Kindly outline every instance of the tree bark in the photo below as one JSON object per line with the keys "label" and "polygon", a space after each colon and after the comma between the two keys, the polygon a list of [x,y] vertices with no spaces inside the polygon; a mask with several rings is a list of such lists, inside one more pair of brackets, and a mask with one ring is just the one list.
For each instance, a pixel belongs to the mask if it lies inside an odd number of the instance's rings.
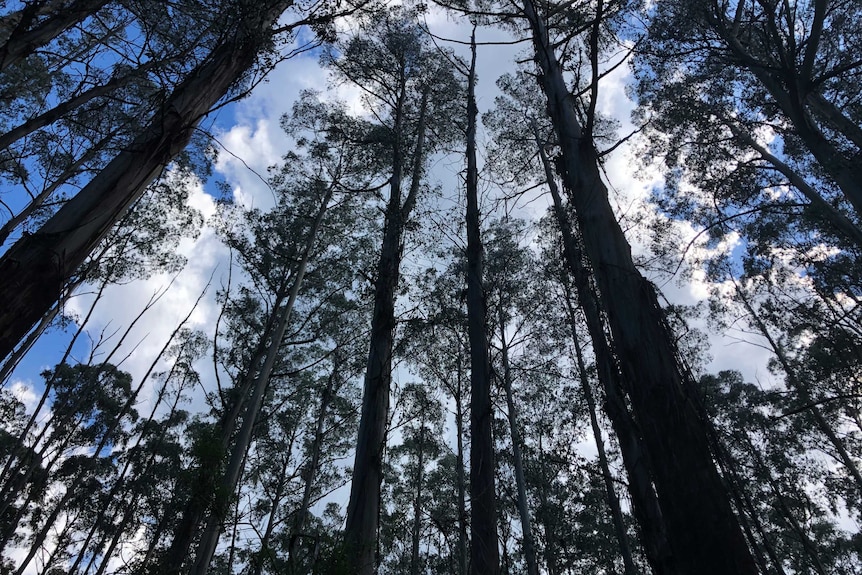
{"label": "tree bark", "polygon": [[507,409],[507,414],[512,442],[512,452],[517,492],[517,505],[522,528],[522,534],[524,553],[528,575],[538,575],[538,566],[529,508],[527,499],[526,484],[521,446],[522,441],[518,425],[517,410],[514,401],[512,387],[512,377],[509,356],[509,345],[506,339],[506,328],[502,306],[500,306],[498,315],[503,371],[502,381],[506,397]]}
{"label": "tree bark", "polygon": [[603,307],[607,312],[616,352],[632,404],[653,464],[656,489],[668,530],[671,548],[681,572],[706,575],[734,573],[755,575],[757,570],[712,458],[704,427],[688,395],[687,374],[682,367],[653,288],[639,273],[632,259],[630,248],[610,206],[607,189],[600,179],[598,156],[590,135],[583,132],[546,28],[531,0],[524,0],[524,14],[531,27],[536,61],[542,72],[540,79],[562,153],[558,166],[576,212],[585,251],[593,266]]}
{"label": "tree bark", "polygon": [[8,356],[13,348],[53,305],[86,257],[165,166],[187,145],[197,124],[253,63],[259,50],[266,45],[270,30],[282,12],[292,4],[292,0],[272,0],[241,22],[239,28],[214,50],[174,91],[147,127],[86,186],[35,233],[21,238],[0,259],[0,357]]}
{"label": "tree bark", "polygon": [[403,174],[403,154],[400,137],[404,121],[405,86],[402,84],[395,115],[394,129],[396,136],[392,150],[393,166],[390,182],[390,196],[386,210],[383,241],[377,267],[369,352],[364,381],[363,398],[345,530],[345,547],[348,554],[355,559],[352,568],[357,575],[373,575],[375,569],[383,459],[386,440],[386,426],[389,408],[394,332],[396,326],[395,313],[396,290],[399,282],[403,232],[418,193],[423,158],[428,92],[423,93],[419,117],[410,191],[402,207],[401,190]]}
{"label": "tree bark", "polygon": [[471,41],[472,57],[468,81],[468,107],[466,198],[467,258],[467,309],[471,367],[471,451],[470,455],[471,533],[471,574],[476,575],[496,575],[500,572],[499,560],[495,487],[494,445],[492,435],[493,409],[491,401],[491,376],[483,283],[483,248],[480,235],[480,218],[478,202],[478,173],[475,142],[477,109],[475,99],[475,77],[476,51],[474,30]]}
{"label": "tree bark", "polygon": [[[574,280],[579,303],[583,312],[596,360],[598,378],[605,392],[604,409],[610,420],[618,440],[623,461],[629,480],[628,486],[632,501],[634,514],[640,527],[640,533],[647,559],[656,575],[669,575],[677,572],[668,540],[667,530],[653,485],[651,467],[640,433],[623,396],[622,380],[606,334],[597,296],[592,286],[582,253],[570,224],[549,160],[543,149],[543,143],[534,123],[533,128],[545,172],[547,183],[553,199],[555,216],[562,235],[563,253],[566,266]],[[569,299],[568,284],[563,276],[562,281]],[[572,335],[576,340],[578,334],[573,330]]]}

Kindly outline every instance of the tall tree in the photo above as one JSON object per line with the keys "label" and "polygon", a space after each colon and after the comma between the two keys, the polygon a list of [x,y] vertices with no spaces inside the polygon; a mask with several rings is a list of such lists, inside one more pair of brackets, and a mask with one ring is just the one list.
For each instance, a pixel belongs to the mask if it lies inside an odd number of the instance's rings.
{"label": "tall tree", "polygon": [[450,124],[459,115],[451,109],[452,98],[461,89],[446,58],[429,47],[429,42],[408,14],[399,9],[375,15],[362,23],[362,35],[352,37],[340,47],[341,57],[329,56],[327,60],[339,76],[354,83],[364,91],[367,104],[383,122],[379,129],[379,137],[389,156],[390,174],[388,182],[389,194],[385,210],[384,234],[374,280],[374,308],[371,325],[370,346],[364,386],[363,401],[344,540],[350,555],[356,557],[355,570],[363,575],[374,572],[382,474],[391,381],[393,343],[396,324],[395,307],[403,248],[404,231],[420,193],[426,157],[451,137]]}
{"label": "tall tree", "polygon": [[[243,3],[232,14],[219,43],[201,63],[175,89],[140,134],[94,178],[35,233],[20,239],[0,259],[0,266],[7,280],[0,285],[3,302],[0,312],[0,355],[7,356],[14,346],[51,307],[91,251],[166,165],[186,147],[197,124],[229,91],[254,64],[259,53],[271,44],[273,26],[292,2],[285,0],[262,5]],[[311,21],[326,21],[328,15],[317,15]],[[292,29],[308,21],[303,19],[286,27]]]}
{"label": "tall tree", "polygon": [[499,571],[494,458],[492,427],[494,416],[491,398],[491,369],[490,365],[484,282],[483,247],[481,238],[476,147],[476,125],[478,113],[475,94],[476,72],[475,26],[471,39],[472,58],[468,74],[466,152],[467,167],[466,178],[466,219],[467,247],[466,251],[467,319],[470,348],[471,383],[470,470],[471,518],[471,573],[478,575],[496,575]]}
{"label": "tall tree", "polygon": [[588,33],[588,52],[591,63],[585,124],[581,120],[550,37],[548,15],[539,12],[536,3],[526,0],[522,9],[532,35],[536,64],[541,72],[540,80],[560,149],[557,165],[575,211],[585,253],[595,274],[600,298],[608,317],[613,340],[613,348],[625,378],[628,393],[653,464],[654,479],[675,560],[682,572],[755,573],[756,568],[713,460],[704,425],[690,396],[691,383],[674,344],[674,339],[667,326],[653,286],[640,274],[633,262],[630,247],[608,201],[608,191],[600,176],[600,159],[592,137],[599,86],[598,49],[606,18],[604,3],[598,3],[586,19]]}

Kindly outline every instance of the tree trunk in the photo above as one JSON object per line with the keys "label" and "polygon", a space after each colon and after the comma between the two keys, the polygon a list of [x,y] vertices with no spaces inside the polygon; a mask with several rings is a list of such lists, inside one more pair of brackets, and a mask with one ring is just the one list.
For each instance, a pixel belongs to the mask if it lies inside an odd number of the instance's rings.
{"label": "tree trunk", "polygon": [[[9,31],[0,49],[0,72],[19,62],[41,47],[52,41],[56,36],[94,14],[111,0],[77,0],[65,6],[36,2],[29,3],[22,10],[3,18],[2,27]],[[34,26],[30,26],[37,17],[46,14],[50,14]]]}
{"label": "tree trunk", "polygon": [[293,566],[298,549],[298,543],[307,518],[312,496],[314,481],[318,469],[324,436],[324,428],[330,402],[338,384],[340,364],[340,360],[336,349],[332,370],[321,396],[321,402],[315,426],[314,438],[312,442],[310,459],[305,474],[305,482],[302,499],[297,510],[288,551],[288,564]]}
{"label": "tree trunk", "polygon": [[466,200],[467,254],[467,308],[471,366],[471,451],[470,455],[471,533],[471,574],[476,575],[497,575],[500,571],[497,531],[494,452],[492,435],[493,409],[490,396],[490,365],[487,336],[486,309],[483,286],[483,248],[480,235],[480,218],[478,202],[478,173],[475,142],[477,109],[474,95],[476,54],[475,29],[471,38],[472,57],[468,83],[468,104]]}
{"label": "tree trunk", "polygon": [[464,464],[463,438],[464,438],[463,422],[461,354],[459,349],[458,354],[457,383],[455,403],[456,407],[456,458],[456,475],[458,498],[458,527],[459,575],[467,575],[468,567],[467,538],[466,483]]}
{"label": "tree trunk", "polygon": [[593,266],[603,307],[607,311],[616,353],[641,431],[654,467],[656,489],[668,530],[671,548],[681,572],[706,575],[734,573],[755,575],[757,570],[710,453],[707,437],[695,407],[687,396],[686,381],[689,376],[683,370],[653,288],[639,273],[632,259],[630,248],[610,206],[607,189],[600,179],[598,157],[590,134],[583,133],[560,65],[555,56],[544,21],[539,17],[531,0],[524,0],[524,13],[531,27],[536,61],[542,71],[540,80],[562,152],[559,167],[576,212],[586,253]]}
{"label": "tree trunk", "polygon": [[220,505],[218,501],[210,516],[199,546],[195,563],[190,571],[190,575],[205,575],[217,545],[226,509],[225,505],[236,491],[245,458],[251,443],[252,433],[262,407],[264,394],[268,386],[290,318],[291,313],[297,298],[315,242],[335,186],[334,184],[327,189],[309,233],[299,264],[294,276],[287,303],[282,311],[263,363],[252,387],[252,394],[243,416],[243,422],[235,441],[221,485],[220,492],[227,499]]}
{"label": "tree trunk", "polygon": [[[817,162],[838,186],[846,198],[854,207],[858,215],[862,218],[862,167],[857,158],[847,157],[836,145],[829,141],[811,116],[804,97],[795,86],[786,87],[784,82],[775,77],[775,72],[754,58],[726,25],[721,16],[706,10],[706,18],[716,31],[724,39],[736,63],[747,69],[758,79],[790,122],[797,135]],[[815,97],[808,102],[814,106],[814,112],[833,122],[840,120]],[[858,137],[862,138],[857,128],[844,134],[852,141]]]}
{"label": "tree trunk", "polygon": [[538,567],[526,490],[526,483],[521,446],[521,436],[518,426],[518,418],[512,390],[512,377],[509,359],[509,347],[506,338],[506,329],[502,305],[500,306],[498,315],[503,369],[503,376],[502,381],[506,397],[507,407],[507,414],[512,442],[512,452],[517,491],[517,505],[522,528],[522,534],[524,553],[528,575],[538,575]]}
{"label": "tree trunk", "polygon": [[[629,480],[628,484],[633,506],[633,511],[640,527],[640,533],[647,558],[656,575],[669,575],[677,572],[668,540],[667,531],[652,480],[651,466],[639,431],[622,394],[623,384],[606,335],[597,295],[592,287],[584,259],[564,208],[549,160],[543,149],[543,143],[534,124],[533,128],[554,205],[555,216],[562,235],[563,256],[567,267],[575,282],[578,298],[592,343],[596,361],[598,378],[605,392],[605,411],[609,418],[620,446],[620,450]],[[568,284],[563,276],[562,282],[569,300]],[[578,334],[573,331],[572,336],[576,339]]]}
{"label": "tree trunk", "polygon": [[413,505],[414,511],[411,539],[411,552],[410,571],[411,575],[420,575],[420,546],[422,507],[422,485],[424,473],[423,474],[425,462],[424,459],[425,438],[424,417],[420,417],[420,425],[417,464],[417,471],[415,479],[416,488]]}
{"label": "tree trunk", "polygon": [[627,536],[620,503],[614,487],[614,480],[611,474],[602,436],[602,431],[598,420],[596,405],[589,379],[576,327],[576,315],[571,303],[571,299],[567,293],[564,299],[572,329],[572,337],[575,350],[577,367],[588,409],[591,427],[594,437],[598,455],[599,465],[601,471],[606,492],[606,500],[610,509],[615,534],[623,561],[625,575],[636,575],[637,571],[632,558],[631,548]]}
{"label": "tree trunk", "polygon": [[218,46],[175,90],[141,134],[35,233],[21,238],[0,259],[0,357],[8,356],[13,348],[53,305],[87,256],[166,165],[187,145],[197,124],[253,63],[259,50],[267,44],[270,28],[293,0],[272,0],[241,22],[239,29]]}
{"label": "tree trunk", "polygon": [[374,308],[371,323],[369,352],[364,381],[363,398],[345,530],[345,548],[354,561],[352,568],[357,575],[373,575],[375,569],[383,459],[386,441],[386,425],[388,416],[391,381],[393,340],[396,323],[394,310],[397,286],[399,281],[403,231],[418,193],[423,156],[428,93],[423,94],[418,125],[411,188],[402,208],[401,195],[403,164],[400,136],[403,126],[405,89],[402,85],[395,115],[394,131],[397,137],[392,149],[393,167],[390,183],[390,196],[386,209],[383,240],[375,284]]}

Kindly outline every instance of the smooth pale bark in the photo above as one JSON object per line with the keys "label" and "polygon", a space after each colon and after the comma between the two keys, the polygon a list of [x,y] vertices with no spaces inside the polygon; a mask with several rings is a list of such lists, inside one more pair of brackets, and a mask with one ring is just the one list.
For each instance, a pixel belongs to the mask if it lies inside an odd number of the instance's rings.
{"label": "smooth pale bark", "polygon": [[471,372],[471,441],[470,464],[471,526],[471,574],[476,575],[495,575],[500,572],[497,529],[494,452],[492,433],[493,411],[491,400],[491,376],[483,283],[483,248],[480,235],[480,218],[478,202],[478,173],[475,142],[477,109],[474,95],[476,54],[474,30],[471,42],[472,58],[468,81],[468,124],[466,142],[467,149],[466,200],[467,258],[466,282],[467,316]]}
{"label": "smooth pale bark", "polygon": [[[266,353],[263,364],[256,376],[252,389],[252,393],[243,416],[243,422],[235,440],[227,466],[221,483],[219,492],[223,494],[235,494],[248,450],[250,446],[254,427],[258,419],[262,407],[264,394],[267,388],[289,323],[290,317],[301,287],[307,266],[330,200],[333,194],[335,183],[327,189],[309,233],[298,267],[295,272],[287,303],[279,315],[279,319]],[[196,560],[188,574],[193,575],[204,575],[208,572],[210,563],[217,545],[227,505],[220,505],[218,501],[210,515],[197,552]]]}
{"label": "smooth pale bark", "polygon": [[[563,204],[550,162],[546,154],[537,127],[533,123],[533,129],[545,173],[547,183],[552,196],[555,216],[562,236],[563,255],[568,271],[574,279],[579,303],[582,310],[593,347],[597,369],[597,375],[605,393],[604,409],[610,420],[618,440],[623,461],[629,479],[628,486],[632,501],[634,515],[638,522],[645,553],[654,573],[658,575],[668,575],[677,573],[667,538],[667,531],[652,481],[649,461],[640,434],[623,397],[623,385],[606,334],[597,296],[592,287],[584,259]],[[568,290],[568,284],[563,277],[563,285]],[[572,336],[577,340],[577,333],[573,331]],[[566,297],[570,298],[567,290]]]}
{"label": "smooth pale bark", "polygon": [[544,21],[537,13],[531,0],[524,0],[524,14],[531,28],[536,61],[542,72],[539,77],[561,151],[558,167],[576,212],[584,249],[593,269],[603,308],[606,312],[623,378],[652,463],[653,477],[675,560],[681,572],[708,575],[728,574],[755,575],[757,570],[712,457],[703,423],[689,397],[688,375],[682,368],[654,289],[635,267],[628,244],[609,203],[607,190],[600,177],[598,157],[590,135],[583,132],[559,62],[556,58]]}
{"label": "smooth pale bark", "polygon": [[365,372],[362,406],[345,528],[345,550],[352,559],[352,570],[358,575],[373,575],[375,569],[383,459],[385,448],[392,365],[392,353],[394,340],[396,291],[400,276],[403,231],[418,195],[424,151],[428,90],[423,93],[419,115],[411,187],[402,207],[403,152],[401,148],[401,133],[405,121],[406,84],[401,82],[393,129],[396,137],[392,150],[392,174],[390,178],[390,195],[385,214],[384,233],[375,284],[374,308],[372,316],[369,353]]}
{"label": "smooth pale bark", "polygon": [[292,0],[278,0],[269,2],[240,24],[172,93],[148,126],[87,185],[36,232],[21,238],[0,259],[0,358],[8,356],[14,347],[51,308],[88,255],[144,191],[146,187],[188,143],[197,124],[254,62],[259,51],[266,45],[270,30],[282,12],[292,4]]}
{"label": "smooth pale bark", "polygon": [[[0,47],[0,72],[19,62],[41,47],[46,45],[61,33],[94,14],[111,0],[79,0],[66,4],[59,2],[31,2],[21,10],[4,18],[0,24],[5,41]],[[34,24],[34,20],[44,15],[48,15]]]}
{"label": "smooth pale bark", "polygon": [[512,387],[512,377],[509,356],[509,345],[506,338],[506,328],[502,305],[498,314],[499,333],[501,346],[501,354],[503,369],[503,376],[502,381],[506,397],[507,409],[507,417],[512,443],[512,452],[517,492],[517,504],[522,530],[522,542],[528,575],[539,575],[538,566],[531,520],[526,491],[526,483],[521,446],[521,436],[519,428],[517,410],[514,401]]}

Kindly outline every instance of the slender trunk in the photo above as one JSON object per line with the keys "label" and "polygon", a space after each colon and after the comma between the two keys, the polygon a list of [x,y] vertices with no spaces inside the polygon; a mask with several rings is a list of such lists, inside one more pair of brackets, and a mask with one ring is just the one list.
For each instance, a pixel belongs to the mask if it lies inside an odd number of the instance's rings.
{"label": "slender trunk", "polygon": [[40,529],[34,534],[30,548],[26,556],[13,575],[22,575],[28,566],[44,543],[53,528],[60,514],[68,502],[72,499],[77,486],[68,486],[67,490],[54,507]]}
{"label": "slender trunk", "polygon": [[632,403],[653,467],[656,488],[674,557],[682,572],[706,575],[734,573],[755,575],[757,570],[710,453],[708,439],[695,407],[687,396],[686,381],[689,376],[682,368],[654,289],[635,267],[630,248],[610,206],[607,190],[600,177],[598,157],[590,134],[583,133],[559,62],[556,58],[544,21],[537,13],[532,0],[524,0],[524,13],[531,26],[537,64],[543,70],[540,79],[562,153],[559,167],[577,215],[584,248],[594,270],[603,307],[607,311],[616,353]]}
{"label": "slender trunk", "polygon": [[414,514],[413,521],[411,539],[411,554],[410,571],[411,575],[419,575],[420,571],[420,545],[421,525],[422,503],[422,488],[424,465],[425,430],[423,417],[420,422],[420,433],[418,449],[417,466],[415,481],[416,486],[413,507]]}
{"label": "slender trunk", "polygon": [[[251,559],[251,575],[261,575],[266,560],[273,561],[274,555],[269,547],[272,534],[275,528],[277,513],[280,506],[285,487],[288,481],[287,471],[291,460],[290,455],[290,451],[285,450],[286,455],[284,456],[276,490],[270,502],[270,511],[267,518],[266,528],[260,540],[260,546],[258,551]],[[291,439],[290,449],[292,450],[295,432]],[[227,563],[231,565],[234,563]]]}
{"label": "slender trunk", "polygon": [[470,458],[471,530],[471,574],[476,575],[496,575],[500,572],[497,529],[494,452],[492,433],[493,409],[491,398],[491,378],[483,282],[483,248],[480,235],[480,218],[478,202],[478,173],[475,142],[477,109],[474,94],[476,55],[475,28],[471,39],[472,57],[468,83],[467,175],[466,180],[467,272],[467,308],[471,366],[471,454]]}
{"label": "slender trunk", "polygon": [[305,483],[302,498],[298,509],[297,509],[288,551],[288,564],[292,566],[295,562],[298,550],[298,543],[307,518],[312,496],[314,483],[319,465],[324,436],[324,429],[330,403],[336,388],[339,377],[340,361],[337,354],[333,360],[333,367],[326,385],[321,395],[321,401],[315,426],[314,438],[312,442],[310,458],[305,473]]}
{"label": "slender trunk", "polygon": [[778,484],[773,476],[771,467],[764,462],[761,455],[762,449],[753,445],[749,438],[746,441],[749,452],[760,470],[765,476],[770,489],[773,493],[781,517],[785,519],[789,528],[796,534],[806,554],[809,558],[815,571],[820,575],[827,575],[828,572],[819,557],[819,551],[817,546],[803,526],[797,520],[793,512],[786,503],[784,490]]}
{"label": "slender trunk", "polygon": [[817,427],[826,437],[837,453],[838,459],[854,481],[858,491],[862,496],[862,474],[843,443],[824,416],[820,408],[812,398],[807,385],[800,380],[791,364],[783,347],[770,333],[766,325],[754,309],[745,293],[734,281],[737,296],[744,306],[756,328],[767,341],[786,375],[791,388],[808,407],[807,409],[811,414]]}
{"label": "slender trunk", "polygon": [[556,531],[550,521],[551,516],[548,498],[548,486],[550,482],[545,461],[545,455],[542,443],[542,432],[540,428],[539,435],[539,455],[542,474],[542,482],[540,492],[540,500],[542,511],[542,522],[545,538],[545,550],[544,548],[545,561],[548,575],[558,575],[558,566],[556,546]]}
{"label": "slender trunk", "polygon": [[456,408],[455,418],[456,426],[456,476],[458,499],[458,557],[459,575],[467,575],[468,567],[467,533],[468,527],[467,523],[466,498],[466,480],[465,475],[463,441],[464,436],[463,423],[462,384],[462,358],[460,348],[457,353],[457,378],[455,404]]}
{"label": "slender trunk", "polygon": [[[0,227],[0,245],[4,244],[10,235],[25,221],[30,217],[51,197],[54,192],[82,169],[84,165],[106,146],[113,138],[115,134],[111,133],[106,136],[87,149],[85,153],[77,160],[68,165],[51,183],[45,186],[39,193],[32,197],[29,203]],[[67,292],[71,293],[72,290],[67,288]]]}
{"label": "slender trunk", "polygon": [[2,24],[10,25],[15,22],[14,27],[6,38],[5,42],[0,48],[0,71],[7,69],[25,58],[66,30],[79,23],[105,6],[111,0],[79,0],[64,6],[54,6],[49,15],[31,27],[34,21],[43,11],[38,9],[45,3],[33,2],[14,15],[18,17],[14,20],[10,19]]}
{"label": "slender trunk", "polygon": [[538,575],[538,566],[526,490],[526,483],[521,446],[521,437],[518,425],[517,411],[514,401],[512,387],[512,377],[509,359],[509,349],[506,337],[506,327],[502,304],[498,310],[498,321],[499,325],[503,374],[502,381],[506,397],[507,407],[507,414],[512,442],[512,452],[517,491],[517,504],[522,530],[522,537],[524,552],[528,575]]}
{"label": "slender trunk", "polygon": [[386,209],[383,240],[377,268],[369,350],[364,381],[362,406],[347,514],[344,539],[347,552],[355,559],[352,569],[358,575],[372,575],[375,571],[383,460],[385,448],[391,381],[393,340],[395,327],[395,303],[397,286],[399,282],[403,231],[418,193],[423,159],[428,92],[423,93],[417,132],[417,139],[410,190],[402,208],[401,191],[403,172],[403,154],[399,135],[403,129],[405,86],[401,85],[400,96],[395,112],[394,131],[397,137],[392,149],[393,166],[390,181],[390,196]]}
{"label": "slender trunk", "polygon": [[17,141],[39,129],[49,125],[72,111],[97,98],[105,96],[134,81],[146,78],[144,74],[146,71],[167,62],[153,60],[143,64],[128,74],[112,78],[103,84],[95,86],[73,97],[58,104],[49,110],[27,120],[0,136],[0,150],[4,150]]}
{"label": "slender trunk", "polygon": [[[243,422],[235,441],[221,485],[220,491],[227,499],[235,493],[247,452],[251,443],[253,429],[261,410],[264,394],[268,386],[274,365],[279,356],[279,351],[289,323],[290,316],[303,281],[307,264],[309,260],[335,186],[333,185],[327,189],[309,233],[300,262],[296,271],[287,302],[282,312],[262,366],[254,381],[252,395],[243,416]],[[209,568],[209,564],[215,551],[225,513],[224,507],[217,502],[216,507],[211,513],[199,546],[195,563],[189,575],[205,575]]]}
{"label": "slender trunk", "polygon": [[575,311],[567,294],[565,303],[572,328],[573,344],[575,349],[577,366],[581,383],[588,409],[591,427],[594,437],[598,455],[599,465],[603,478],[606,494],[606,500],[610,509],[615,534],[623,562],[625,575],[636,575],[637,571],[634,564],[619,500],[614,485],[614,480],[611,474],[602,436],[602,431],[598,420],[596,405],[583,356],[580,342],[577,336]]}
{"label": "slender trunk", "polygon": [[0,357],[8,356],[13,348],[52,306],[88,255],[160,172],[188,143],[197,124],[253,63],[259,50],[266,45],[270,29],[284,10],[292,4],[292,0],[273,0],[240,23],[239,29],[213,51],[176,89],[147,127],[86,186],[35,233],[18,240],[0,259]]}
{"label": "slender trunk", "polygon": [[808,95],[806,102],[810,107],[816,116],[830,124],[845,137],[856,145],[862,151],[862,128],[855,122],[849,118],[832,102],[828,100],[818,93],[812,93]]}
{"label": "slender trunk", "polygon": [[849,239],[855,242],[858,246],[862,247],[862,230],[842,213],[828,202],[798,173],[776,156],[770,153],[768,149],[758,143],[751,135],[729,122],[725,122],[736,137],[754,150],[777,171],[788,178],[789,182],[796,188],[809,200],[814,211],[826,221],[840,231]]}
{"label": "slender trunk", "polygon": [[[584,259],[564,208],[549,160],[544,152],[538,131],[534,123],[534,129],[549,188],[553,199],[555,216],[562,235],[563,253],[567,268],[575,281],[578,298],[592,343],[596,361],[598,378],[605,392],[605,411],[610,420],[619,443],[624,465],[628,476],[634,514],[638,522],[646,555],[655,575],[670,575],[677,572],[668,540],[667,531],[652,480],[651,466],[639,431],[622,394],[623,384],[606,335],[597,295],[592,287]],[[568,281],[562,277],[567,299],[571,300]],[[571,335],[577,340],[578,335],[574,330]]]}

